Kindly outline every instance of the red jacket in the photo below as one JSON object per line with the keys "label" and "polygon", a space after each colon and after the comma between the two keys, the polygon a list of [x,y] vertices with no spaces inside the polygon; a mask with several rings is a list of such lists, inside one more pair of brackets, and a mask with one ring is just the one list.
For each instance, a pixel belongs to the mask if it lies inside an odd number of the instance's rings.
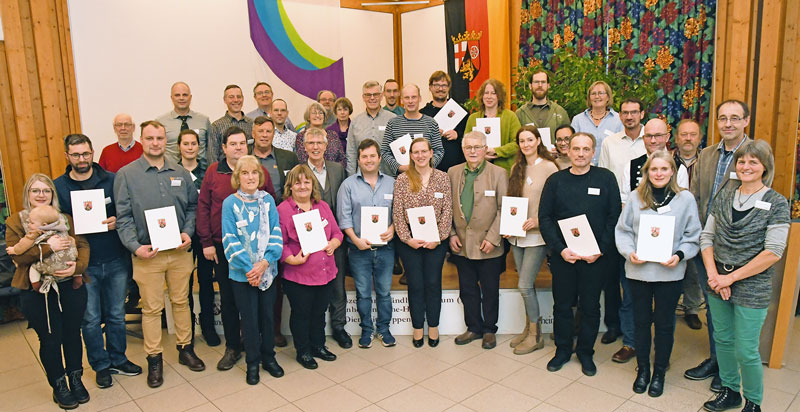
{"label": "red jacket", "polygon": [[[212,163],[207,169],[200,190],[197,208],[196,232],[203,247],[209,247],[222,242],[221,215],[222,202],[235,191],[231,184],[232,171],[224,158],[221,162]],[[259,189],[266,191],[275,199],[275,194],[269,173],[264,168],[265,182]]]}

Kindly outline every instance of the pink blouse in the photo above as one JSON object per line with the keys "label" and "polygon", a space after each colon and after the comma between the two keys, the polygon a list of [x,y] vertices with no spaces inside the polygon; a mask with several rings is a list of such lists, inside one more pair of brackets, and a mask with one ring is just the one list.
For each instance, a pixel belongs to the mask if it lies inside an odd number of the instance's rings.
{"label": "pink blouse", "polygon": [[[300,265],[291,265],[284,262],[288,256],[296,256],[301,250],[299,239],[292,216],[305,212],[299,208],[293,199],[289,197],[279,204],[278,208],[279,218],[283,239],[283,251],[280,259],[283,264],[283,277],[288,280],[300,284],[312,286],[325,285],[335,278],[337,274],[337,268],[335,262],[334,255],[328,256],[324,250],[312,253],[306,262]],[[318,209],[322,220],[328,223],[325,227],[326,236],[328,240],[335,238],[343,241],[343,235],[338,226],[334,216],[327,203],[323,201],[312,202],[312,209]]]}

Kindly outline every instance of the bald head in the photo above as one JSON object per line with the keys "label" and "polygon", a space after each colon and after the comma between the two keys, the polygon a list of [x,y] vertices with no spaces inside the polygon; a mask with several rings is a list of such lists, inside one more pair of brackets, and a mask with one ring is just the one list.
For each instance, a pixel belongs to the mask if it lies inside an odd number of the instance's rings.
{"label": "bald head", "polygon": [[664,121],[658,118],[654,118],[646,123],[644,129],[644,142],[647,153],[649,155],[658,150],[666,149],[666,144],[669,138],[668,126]]}
{"label": "bald head", "polygon": [[183,115],[188,113],[190,106],[192,97],[190,89],[187,83],[180,81],[173,84],[171,88],[170,96],[173,103],[174,109],[178,114]]}
{"label": "bald head", "polygon": [[403,86],[401,93],[401,97],[402,101],[407,113],[406,117],[414,117],[419,110],[420,96],[420,90],[418,86],[412,83],[408,83]]}
{"label": "bald head", "polygon": [[129,144],[133,136],[135,128],[132,118],[129,114],[125,113],[120,113],[115,116],[112,123],[114,131],[117,136],[119,142],[125,145]]}

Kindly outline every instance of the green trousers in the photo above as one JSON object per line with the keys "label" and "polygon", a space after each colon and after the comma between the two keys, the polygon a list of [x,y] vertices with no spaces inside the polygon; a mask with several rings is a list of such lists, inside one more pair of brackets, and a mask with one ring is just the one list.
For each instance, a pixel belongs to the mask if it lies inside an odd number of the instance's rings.
{"label": "green trousers", "polygon": [[743,307],[721,299],[717,295],[708,294],[708,306],[712,313],[716,351],[722,385],[738,392],[741,384],[743,394],[746,399],[758,405],[762,405],[763,395],[763,367],[759,351],[760,332],[767,314],[767,308],[757,309]]}

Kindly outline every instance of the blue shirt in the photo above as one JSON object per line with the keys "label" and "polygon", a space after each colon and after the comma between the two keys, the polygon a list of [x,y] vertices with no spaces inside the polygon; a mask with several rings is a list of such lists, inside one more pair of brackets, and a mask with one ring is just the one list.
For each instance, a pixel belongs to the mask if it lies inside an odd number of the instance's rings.
{"label": "blue shirt", "polygon": [[[733,159],[735,153],[748,138],[745,134],[741,140],[733,150],[729,151],[725,150],[724,141],[720,142],[717,149],[720,153],[719,159],[716,170],[711,194],[716,194],[721,185],[726,179],[726,174],[729,166]],[[706,210],[710,211],[711,205],[715,196],[712,195],[709,200]],[[704,216],[705,219],[708,216]]]}
{"label": "blue shirt", "polygon": [[[392,224],[392,210],[393,194],[395,179],[380,172],[374,189],[364,178],[360,169],[356,173],[343,181],[337,194],[337,219],[339,227],[342,231],[349,228],[353,229],[356,235],[360,237],[361,213],[361,207],[388,207],[389,224]],[[349,237],[345,236],[348,242],[352,242]]]}
{"label": "blue shirt", "polygon": [[591,163],[596,166],[598,162],[603,140],[607,137],[616,133],[624,131],[624,127],[617,112],[611,109],[602,120],[598,126],[595,125],[590,115],[590,108],[574,116],[571,123],[576,132],[591,133],[596,138],[595,152]]}

